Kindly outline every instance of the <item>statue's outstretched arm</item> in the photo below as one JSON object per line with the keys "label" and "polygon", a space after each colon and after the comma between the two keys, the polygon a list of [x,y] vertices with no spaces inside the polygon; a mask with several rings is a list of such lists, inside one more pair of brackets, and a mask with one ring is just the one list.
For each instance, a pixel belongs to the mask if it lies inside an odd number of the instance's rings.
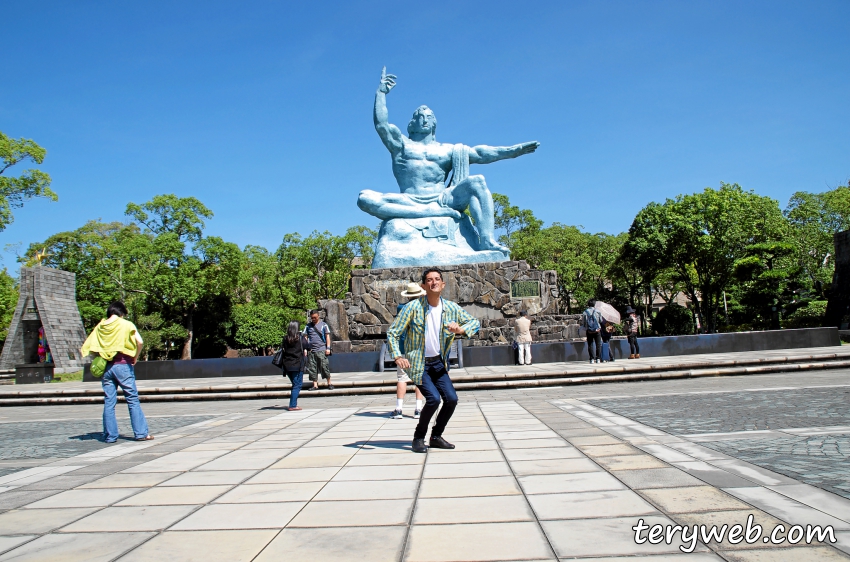
{"label": "statue's outstretched arm", "polygon": [[536,141],[532,141],[508,147],[495,147],[484,145],[475,146],[471,148],[469,158],[470,164],[485,164],[505,159],[513,158],[536,151],[540,143]]}
{"label": "statue's outstretched arm", "polygon": [[386,74],[386,67],[383,67],[381,81],[378,89],[376,93],[373,117],[376,130],[387,148],[392,154],[401,151],[402,147],[402,134],[398,127],[388,122],[388,112],[386,104],[386,96],[395,85],[396,76]]}

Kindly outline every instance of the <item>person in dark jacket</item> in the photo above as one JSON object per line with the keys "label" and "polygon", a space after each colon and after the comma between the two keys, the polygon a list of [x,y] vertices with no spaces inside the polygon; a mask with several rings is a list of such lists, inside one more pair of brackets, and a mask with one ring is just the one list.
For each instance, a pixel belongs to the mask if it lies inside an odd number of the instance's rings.
{"label": "person in dark jacket", "polygon": [[613,335],[614,325],[611,323],[603,319],[602,328],[600,332],[602,343],[602,362],[614,361],[613,354],[610,345],[610,341]]}
{"label": "person in dark jacket", "polygon": [[299,411],[302,409],[297,404],[298,397],[303,383],[303,374],[304,364],[307,354],[307,343],[300,331],[298,322],[293,321],[289,323],[287,334],[282,341],[283,359],[282,369],[284,373],[290,380],[292,385],[289,406],[289,411]]}

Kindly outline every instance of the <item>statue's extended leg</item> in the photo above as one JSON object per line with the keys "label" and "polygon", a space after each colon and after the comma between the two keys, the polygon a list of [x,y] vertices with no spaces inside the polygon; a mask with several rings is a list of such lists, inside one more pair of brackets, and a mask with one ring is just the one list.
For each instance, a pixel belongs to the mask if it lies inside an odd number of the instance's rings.
{"label": "statue's extended leg", "polygon": [[497,250],[508,252],[508,248],[501,245],[495,240],[494,225],[494,206],[492,196],[482,175],[474,175],[467,178],[449,190],[447,201],[448,206],[461,211],[469,207],[471,217],[474,221],[479,233],[481,250]]}
{"label": "statue's extended leg", "polygon": [[460,212],[450,207],[443,207],[437,202],[421,204],[399,194],[385,194],[369,190],[362,190],[359,196],[357,203],[360,209],[383,220],[388,220],[396,218],[416,218],[446,216],[458,219],[462,216]]}

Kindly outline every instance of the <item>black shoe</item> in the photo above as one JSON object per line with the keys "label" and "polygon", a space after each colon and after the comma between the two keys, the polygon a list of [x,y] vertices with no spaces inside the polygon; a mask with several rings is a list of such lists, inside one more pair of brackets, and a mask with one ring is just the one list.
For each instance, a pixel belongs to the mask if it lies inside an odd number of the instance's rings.
{"label": "black shoe", "polygon": [[425,444],[424,439],[413,439],[412,446],[412,451],[416,453],[427,453],[428,449]]}
{"label": "black shoe", "polygon": [[330,384],[328,386],[328,390],[334,390],[334,386]]}
{"label": "black shoe", "polygon": [[434,448],[447,449],[455,449],[455,445],[448,442],[440,436],[436,437],[432,436],[429,443],[430,447]]}

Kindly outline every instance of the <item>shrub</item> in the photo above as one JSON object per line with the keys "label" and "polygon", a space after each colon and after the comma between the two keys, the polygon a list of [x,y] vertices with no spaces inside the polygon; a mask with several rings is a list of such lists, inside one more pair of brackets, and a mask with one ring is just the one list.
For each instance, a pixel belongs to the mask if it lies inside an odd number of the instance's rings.
{"label": "shrub", "polygon": [[680,335],[689,335],[694,333],[693,317],[690,311],[684,307],[675,303],[671,303],[660,310],[652,321],[652,326],[655,332],[659,335],[667,336]]}
{"label": "shrub", "polygon": [[782,323],[784,328],[800,328],[819,327],[823,325],[824,318],[826,310],[827,301],[812,301],[806,306],[800,308],[786,318]]}

